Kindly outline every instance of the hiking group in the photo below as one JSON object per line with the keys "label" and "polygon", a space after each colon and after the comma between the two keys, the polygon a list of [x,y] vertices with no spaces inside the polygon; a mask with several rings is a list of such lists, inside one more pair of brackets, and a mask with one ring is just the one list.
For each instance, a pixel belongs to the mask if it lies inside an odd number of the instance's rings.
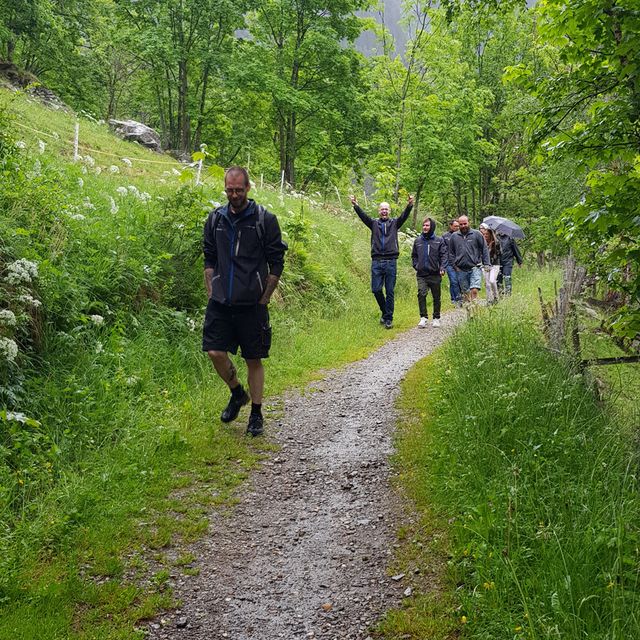
{"label": "hiking group", "polygon": [[[271,329],[268,305],[284,268],[284,256],[287,249],[276,216],[248,197],[251,187],[247,169],[235,165],[225,172],[225,192],[228,203],[216,208],[208,215],[204,229],[204,278],[208,299],[203,328],[202,349],[209,357],[217,374],[227,385],[231,394],[220,420],[226,423],[236,420],[242,407],[252,402],[246,433],[256,437],[263,433],[262,403],[264,386],[263,359],[268,357],[271,344]],[[495,234],[487,225],[480,225],[480,231],[470,228],[467,215],[450,221],[448,231],[440,237],[436,235],[436,222],[428,217],[423,220],[421,235],[414,240],[411,260],[417,276],[420,328],[428,324],[426,298],[430,290],[433,300],[433,327],[440,327],[442,275],[448,274],[451,299],[454,304],[475,300],[481,287],[483,269],[488,303],[497,303],[500,285],[506,294],[511,293],[511,275],[514,259],[521,265],[522,258],[513,239]],[[378,219],[370,218],[359,206],[355,196],[350,197],[357,216],[371,231],[371,288],[381,313],[380,323],[389,329],[393,326],[394,296],[399,252],[398,231],[409,217],[414,201],[411,195],[402,214],[396,218],[390,217],[390,203],[383,202],[378,206]],[[248,393],[238,378],[237,371],[229,355],[237,353],[239,347],[247,366]]]}
{"label": "hiking group", "polygon": [[[448,231],[441,236],[436,236],[436,223],[431,217],[424,217],[422,224],[422,232],[414,241],[412,251],[412,265],[416,272],[418,305],[420,317],[418,326],[424,328],[428,325],[427,296],[430,291],[433,301],[433,327],[440,327],[442,277],[447,273],[451,302],[460,307],[464,301],[476,302],[484,278],[488,305],[498,303],[500,286],[504,295],[509,295],[512,289],[511,276],[514,259],[520,266],[523,259],[513,238],[505,234],[497,234],[483,222],[479,230],[471,229],[467,215],[450,220]],[[396,264],[399,254],[398,232],[407,219],[413,206],[413,197],[409,196],[408,203],[402,214],[396,218],[390,217],[390,205],[384,201],[379,205],[377,221],[370,217],[360,208],[354,195],[349,197],[357,215],[371,231],[371,289],[381,311],[380,322],[388,329],[393,326],[394,296],[397,269]]]}

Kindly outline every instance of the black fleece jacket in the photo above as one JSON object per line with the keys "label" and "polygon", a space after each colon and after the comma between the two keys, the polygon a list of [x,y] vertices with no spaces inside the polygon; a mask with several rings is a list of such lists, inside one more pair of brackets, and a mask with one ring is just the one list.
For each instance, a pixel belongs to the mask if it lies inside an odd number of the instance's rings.
{"label": "black fleece jacket", "polygon": [[398,231],[406,221],[413,206],[409,204],[398,218],[389,218],[385,221],[369,217],[358,205],[354,205],[354,210],[365,225],[371,229],[371,255],[372,259],[397,259],[399,255]]}
{"label": "black fleece jacket", "polygon": [[262,296],[268,273],[280,277],[284,267],[284,255],[288,247],[283,241],[276,216],[268,211],[264,211],[264,226],[262,239],[257,229],[258,208],[253,200],[249,200],[248,206],[238,214],[232,213],[228,204],[213,211],[209,215],[205,224],[203,245],[205,269],[210,268],[214,270],[212,281],[212,300],[227,305],[249,305],[256,304]]}

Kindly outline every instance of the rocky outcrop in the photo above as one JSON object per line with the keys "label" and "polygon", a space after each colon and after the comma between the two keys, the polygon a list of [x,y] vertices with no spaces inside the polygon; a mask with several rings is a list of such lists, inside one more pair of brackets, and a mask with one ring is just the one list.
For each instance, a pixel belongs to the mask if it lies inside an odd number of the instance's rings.
{"label": "rocky outcrop", "polygon": [[8,62],[0,61],[0,84],[7,86],[10,90],[22,90],[34,97],[49,107],[54,109],[72,110],[54,92],[42,84],[36,76],[22,70],[14,64]]}
{"label": "rocky outcrop", "polygon": [[160,153],[162,150],[160,137],[155,130],[142,123],[132,120],[121,121],[112,119],[109,123],[115,133],[124,139],[130,141],[135,142],[149,149]]}

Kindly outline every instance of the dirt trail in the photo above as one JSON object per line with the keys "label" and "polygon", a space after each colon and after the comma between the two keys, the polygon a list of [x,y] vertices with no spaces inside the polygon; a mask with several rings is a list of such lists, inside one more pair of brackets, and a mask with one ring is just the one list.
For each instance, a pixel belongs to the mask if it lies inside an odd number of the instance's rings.
{"label": "dirt trail", "polygon": [[323,380],[312,383],[304,393],[294,392],[284,395],[284,417],[267,421],[267,437],[282,447],[261,465],[239,493],[239,504],[228,517],[213,511],[209,536],[194,547],[201,574],[173,585],[184,607],[149,626],[150,639],[219,640],[262,640],[316,638],[324,640],[364,639],[381,614],[401,601],[406,586],[389,578],[385,569],[390,562],[401,505],[390,484],[389,456],[392,452],[392,433],[397,417],[394,407],[400,381],[410,367],[441,344],[465,315],[459,311],[443,316],[441,328],[413,329],[400,335],[367,358],[337,371],[329,372]]}

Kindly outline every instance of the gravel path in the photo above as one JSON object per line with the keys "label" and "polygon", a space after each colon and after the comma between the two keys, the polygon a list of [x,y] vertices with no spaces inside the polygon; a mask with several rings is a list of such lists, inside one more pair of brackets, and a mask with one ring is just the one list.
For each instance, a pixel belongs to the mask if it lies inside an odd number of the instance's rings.
{"label": "gravel path", "polygon": [[386,569],[392,557],[396,526],[401,516],[401,501],[390,486],[389,456],[392,452],[392,433],[397,417],[394,406],[402,377],[413,365],[441,344],[465,315],[460,310],[443,316],[441,329],[413,329],[401,334],[364,360],[328,373],[324,379],[310,384],[305,392],[291,392],[283,396],[284,416],[266,421],[268,437],[282,448],[261,464],[239,493],[239,503],[227,517],[214,510],[208,537],[193,547],[202,573],[175,585],[176,596],[184,602],[183,608],[148,626],[150,639],[218,640],[262,640],[315,638],[325,640],[366,639],[371,627],[385,611],[399,604],[406,586],[388,577]]}

